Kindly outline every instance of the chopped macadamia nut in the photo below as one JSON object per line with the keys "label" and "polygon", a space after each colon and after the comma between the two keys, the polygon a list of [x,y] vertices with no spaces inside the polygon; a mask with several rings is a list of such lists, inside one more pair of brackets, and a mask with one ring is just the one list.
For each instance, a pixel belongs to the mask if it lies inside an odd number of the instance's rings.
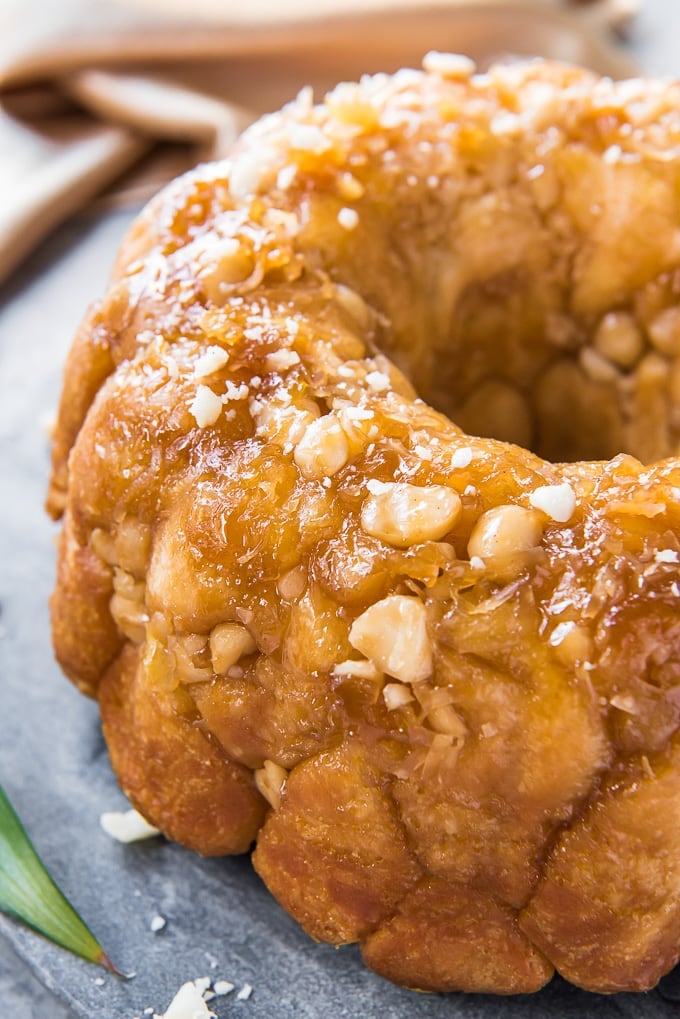
{"label": "chopped macadamia nut", "polygon": [[300,364],[300,358],[296,351],[284,348],[281,348],[267,355],[265,362],[266,371],[281,372]]}
{"label": "chopped macadamia nut", "polygon": [[639,708],[635,699],[631,694],[616,694],[610,698],[610,704],[614,707],[623,712],[630,715],[635,715],[639,713]]}
{"label": "chopped macadamia nut", "polygon": [[[339,304],[355,321],[362,329],[367,328],[372,320],[372,313],[365,301],[355,290],[341,284],[336,284],[335,293]],[[339,365],[338,373],[347,377],[352,377],[355,373],[346,365]]]}
{"label": "chopped macadamia nut", "polygon": [[197,388],[195,396],[189,407],[190,413],[194,416],[197,425],[201,428],[209,426],[216,422],[222,412],[222,399],[208,387],[204,385],[200,384]]}
{"label": "chopped macadamia nut", "polygon": [[606,314],[599,323],[594,338],[594,346],[598,353],[608,360],[623,368],[631,368],[644,352],[644,340],[634,318],[628,313],[620,311],[613,311]]}
{"label": "chopped macadamia nut", "polygon": [[307,574],[303,566],[298,566],[288,571],[279,578],[277,582],[277,592],[282,599],[286,601],[294,601],[302,595],[307,585]]}
{"label": "chopped macadamia nut", "polygon": [[457,739],[463,739],[467,732],[467,728],[463,720],[451,704],[442,704],[429,711],[427,716],[429,724],[436,732],[452,736]]}
{"label": "chopped macadamia nut", "polygon": [[235,999],[242,1001],[247,1000],[252,996],[253,989],[252,985],[245,983],[238,992]]}
{"label": "chopped macadamia nut", "polygon": [[167,922],[165,918],[159,914],[156,914],[152,919],[150,923],[150,927],[151,931],[155,933],[159,932],[165,928]]}
{"label": "chopped macadamia nut", "polygon": [[255,652],[257,648],[256,642],[248,630],[243,625],[235,623],[223,623],[215,626],[211,632],[209,642],[213,671],[220,676],[226,674],[230,668],[236,664],[242,656]]}
{"label": "chopped macadamia nut", "polygon": [[320,154],[330,149],[331,143],[324,133],[318,126],[310,124],[296,124],[291,129],[289,137],[289,144],[292,149]]}
{"label": "chopped macadamia nut", "polygon": [[151,540],[151,531],[148,525],[132,517],[126,517],[118,524],[115,534],[114,545],[118,564],[124,570],[140,578],[145,576],[150,552]]}
{"label": "chopped macadamia nut", "polygon": [[373,392],[379,393],[389,390],[391,385],[389,376],[384,372],[375,370],[370,372],[366,376],[366,383]]}
{"label": "chopped macadamia nut", "polygon": [[210,1011],[203,998],[202,993],[193,982],[186,982],[179,990],[161,1019],[211,1019],[215,1014]]}
{"label": "chopped macadamia nut", "polygon": [[473,451],[468,447],[463,447],[455,450],[451,457],[451,466],[455,469],[464,469],[472,462],[473,456]]}
{"label": "chopped macadamia nut", "polygon": [[275,810],[280,806],[281,796],[288,774],[284,768],[270,760],[266,760],[262,768],[254,772],[255,783],[258,790]]}
{"label": "chopped macadamia nut", "polygon": [[198,274],[208,299],[219,306],[223,304],[232,287],[247,280],[253,272],[255,265],[254,257],[250,249],[232,236],[209,244],[199,257],[199,262],[203,267]]}
{"label": "chopped macadamia nut", "polygon": [[367,659],[361,660],[349,660],[336,664],[333,668],[332,672],[337,677],[343,677],[352,676],[369,680],[378,680],[382,675],[373,662]]}
{"label": "chopped macadamia nut", "polygon": [[214,994],[219,997],[228,994],[233,991],[235,986],[232,982],[225,980],[217,980],[213,985]]}
{"label": "chopped macadamia nut", "polygon": [[94,552],[105,562],[110,565],[118,565],[118,556],[113,536],[101,529],[97,528],[91,532],[89,543]]}
{"label": "chopped macadamia nut", "polygon": [[304,409],[284,400],[264,400],[258,398],[250,401],[249,408],[256,427],[256,435],[260,438],[275,442],[287,448],[290,443],[290,449],[302,439],[308,426],[319,417],[318,407],[310,402]]}
{"label": "chopped macadamia nut", "polygon": [[197,360],[194,367],[194,375],[199,378],[209,376],[218,371],[228,363],[229,357],[228,352],[221,347],[217,346],[210,346]]}
{"label": "chopped macadamia nut", "polygon": [[531,493],[529,500],[532,507],[542,511],[556,522],[565,523],[572,517],[576,506],[576,497],[573,489],[567,482],[557,485],[540,486]]}
{"label": "chopped macadamia nut", "polygon": [[207,639],[206,635],[189,633],[180,635],[171,635],[168,639],[168,649],[172,652],[175,668],[178,676],[183,683],[205,682],[212,678],[212,672],[202,656],[207,644]]}
{"label": "chopped macadamia nut", "polygon": [[366,533],[394,546],[403,548],[427,541],[439,541],[451,528],[461,513],[461,500],[457,493],[447,487],[436,485],[425,487],[403,483],[383,482],[369,482],[369,494],[362,505],[361,514],[361,524]]}
{"label": "chopped macadamia nut", "polygon": [[359,215],[356,210],[348,207],[344,207],[339,210],[337,218],[339,225],[348,231],[354,230],[357,226],[359,222]]}
{"label": "chopped macadamia nut", "polygon": [[247,399],[250,394],[249,388],[244,382],[237,385],[227,379],[225,386],[225,391],[221,398],[222,403],[227,403],[233,401],[239,401]]}
{"label": "chopped macadamia nut", "polygon": [[347,438],[337,417],[329,414],[318,418],[309,425],[295,448],[294,459],[303,476],[308,480],[320,480],[326,477],[331,477],[346,465],[349,455],[349,448]]}
{"label": "chopped macadamia nut", "polygon": [[382,692],[384,701],[386,706],[389,711],[395,710],[415,700],[410,687],[403,683],[388,683],[384,687]]}
{"label": "chopped macadamia nut", "polygon": [[465,55],[438,51],[428,51],[422,62],[424,70],[430,73],[436,74],[443,78],[453,80],[467,79],[475,73],[476,67],[475,62]]}
{"label": "chopped macadamia nut", "polygon": [[364,188],[360,181],[349,172],[344,172],[338,177],[337,188],[340,195],[344,200],[351,201],[356,200],[362,197],[364,193]]}
{"label": "chopped macadamia nut", "polygon": [[592,656],[593,650],[593,641],[588,631],[584,626],[572,621],[564,621],[555,626],[549,637],[549,644],[555,648],[558,657],[564,664],[572,667],[580,662],[588,662]]}
{"label": "chopped macadamia nut", "polygon": [[126,844],[154,837],[160,834],[159,830],[151,825],[134,809],[122,812],[105,812],[101,814],[100,819],[101,826],[105,832],[117,841]]}
{"label": "chopped macadamia nut", "polygon": [[297,174],[298,169],[296,165],[292,164],[289,164],[285,166],[278,172],[276,180],[276,186],[281,190],[286,191],[293,183]]}
{"label": "chopped macadamia nut", "polygon": [[491,509],[482,514],[474,527],[468,543],[468,551],[471,561],[477,557],[483,561],[499,556],[507,556],[517,552],[529,550],[540,545],[543,533],[543,526],[540,513],[512,504],[505,504]]}
{"label": "chopped macadamia nut", "polygon": [[349,639],[352,646],[374,662],[378,668],[403,682],[416,682],[426,678],[432,673],[432,651],[427,629],[426,606],[416,597],[401,595],[391,595],[374,604],[355,620],[350,630]]}
{"label": "chopped macadamia nut", "polygon": [[143,581],[136,581],[132,575],[119,568],[114,568],[114,592],[110,601],[110,609],[112,617],[123,634],[133,643],[140,644],[146,638],[146,628],[149,618],[145,603],[145,585]]}
{"label": "chopped macadamia nut", "polygon": [[619,372],[616,366],[592,348],[586,347],[580,352],[579,361],[581,366],[589,378],[596,382],[607,383],[615,382],[619,377]]}
{"label": "chopped macadamia nut", "polygon": [[679,563],[679,556],[677,550],[667,549],[663,549],[655,552],[654,559],[656,563]]}
{"label": "chopped macadamia nut", "polygon": [[256,194],[264,187],[274,182],[275,176],[278,171],[280,162],[280,154],[278,148],[260,138],[258,142],[250,151],[242,149],[231,163],[229,186],[232,195],[238,199],[243,199]]}
{"label": "chopped macadamia nut", "polygon": [[654,347],[662,354],[668,357],[676,357],[680,349],[680,310],[676,307],[670,307],[659,313],[648,327],[649,337]]}

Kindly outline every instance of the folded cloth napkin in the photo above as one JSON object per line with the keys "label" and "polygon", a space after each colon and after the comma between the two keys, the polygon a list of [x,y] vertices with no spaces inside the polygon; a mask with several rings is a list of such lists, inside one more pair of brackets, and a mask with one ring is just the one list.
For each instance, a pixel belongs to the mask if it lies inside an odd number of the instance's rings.
{"label": "folded cloth napkin", "polygon": [[249,0],[58,0],[0,0],[0,281],[58,224],[135,167],[146,166],[146,180],[133,193],[137,202],[182,168],[165,147],[149,168],[148,152],[162,141],[190,143],[185,165],[224,154],[240,131],[260,113],[279,107],[308,83],[321,93],[339,80],[420,64],[423,54],[434,48],[466,53],[483,64],[496,57],[541,55],[580,63],[619,78],[635,72],[635,66],[611,34],[630,13],[636,0],[427,0]]}

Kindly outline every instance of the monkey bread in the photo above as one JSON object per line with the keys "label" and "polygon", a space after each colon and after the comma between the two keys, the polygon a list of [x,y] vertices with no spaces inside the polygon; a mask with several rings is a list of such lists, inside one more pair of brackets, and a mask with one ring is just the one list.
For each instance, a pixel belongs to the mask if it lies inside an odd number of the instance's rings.
{"label": "monkey bread", "polygon": [[411,988],[511,994],[536,991],[556,972],[583,988],[604,992],[650,989],[680,956],[680,109],[680,85],[639,80],[616,83],[575,68],[540,61],[496,67],[480,75],[464,57],[432,52],[423,67],[339,85],[317,106],[309,90],[247,131],[227,160],[199,167],[170,185],[141,213],[122,246],[107,295],[88,314],[69,355],[54,446],[49,512],[63,518],[52,618],[56,657],[80,690],[98,698],[113,768],[134,805],[169,837],[203,854],[243,853],[255,842],[254,865],[274,895],[313,938],[338,944],[359,941],[368,967]]}

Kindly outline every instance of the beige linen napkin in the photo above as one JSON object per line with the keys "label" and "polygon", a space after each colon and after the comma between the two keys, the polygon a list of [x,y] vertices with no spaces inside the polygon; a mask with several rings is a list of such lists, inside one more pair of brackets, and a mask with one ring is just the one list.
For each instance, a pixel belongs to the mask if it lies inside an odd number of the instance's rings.
{"label": "beige linen napkin", "polygon": [[540,55],[581,63],[616,77],[635,73],[634,65],[608,32],[630,14],[634,0],[562,0],[427,0],[246,0],[13,0],[0,0],[0,281],[55,226],[140,163],[147,169],[133,195],[137,202],[183,167],[166,149],[151,163],[143,158],[160,140],[191,143],[183,165],[224,154],[242,128],[259,114],[278,107],[308,83],[320,94],[339,80],[371,72],[419,65],[424,53],[433,48],[464,52],[483,63],[505,55]]}

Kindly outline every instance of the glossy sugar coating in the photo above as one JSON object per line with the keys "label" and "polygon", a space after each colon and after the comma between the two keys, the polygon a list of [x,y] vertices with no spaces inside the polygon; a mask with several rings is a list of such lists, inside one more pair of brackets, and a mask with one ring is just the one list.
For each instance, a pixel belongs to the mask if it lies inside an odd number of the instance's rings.
{"label": "glossy sugar coating", "polygon": [[337,943],[359,940],[369,967],[416,988],[514,993],[537,990],[554,972],[598,992],[648,988],[675,963],[680,951],[680,468],[676,459],[680,427],[680,88],[656,82],[611,83],[575,69],[538,62],[474,74],[464,58],[431,54],[424,72],[406,71],[339,86],[317,107],[308,93],[248,131],[229,160],[200,168],[172,184],[143,212],[123,246],[107,296],[87,316],[69,356],[55,443],[49,510],[64,517],[52,614],[57,658],[82,691],[98,697],[114,769],[134,804],[169,836],[205,854],[243,852],[256,839],[255,865],[273,893],[313,937]]}

